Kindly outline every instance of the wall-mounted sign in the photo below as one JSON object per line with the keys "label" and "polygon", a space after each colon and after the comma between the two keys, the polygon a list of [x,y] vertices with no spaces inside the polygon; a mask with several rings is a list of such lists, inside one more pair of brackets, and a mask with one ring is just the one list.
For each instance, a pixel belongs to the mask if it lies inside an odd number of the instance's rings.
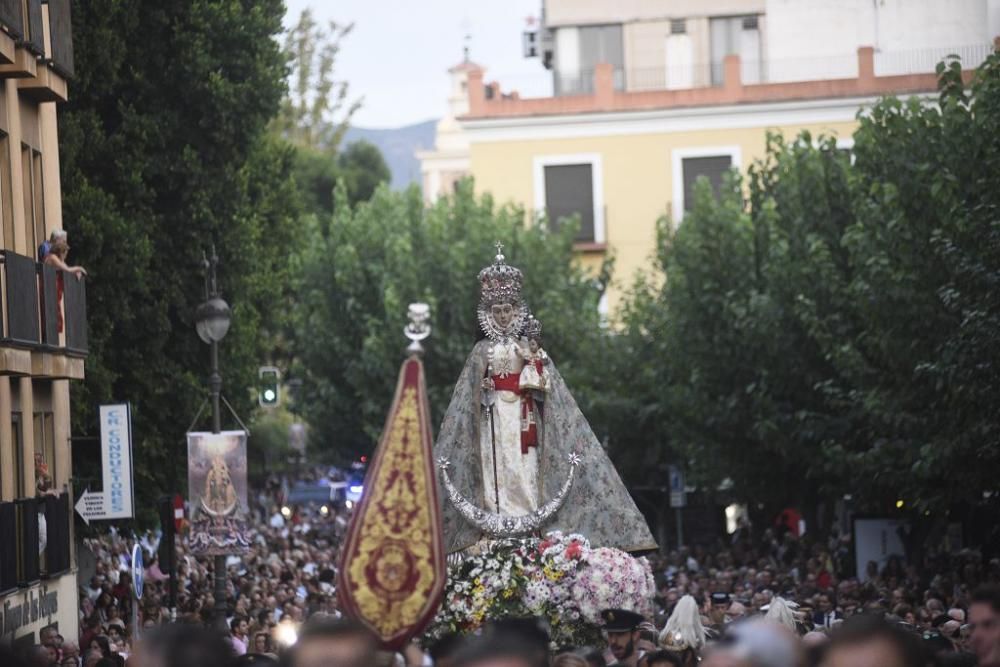
{"label": "wall-mounted sign", "polygon": [[103,491],[99,492],[85,491],[79,499],[75,507],[86,523],[95,520],[130,518],[134,516],[131,415],[129,404],[100,405],[99,415],[100,419]]}
{"label": "wall-mounted sign", "polygon": [[50,590],[48,586],[43,585],[37,589],[31,589],[24,593],[19,598],[14,595],[9,596],[0,610],[0,638],[15,634],[20,628],[48,619],[57,614],[59,610],[59,598],[56,590]]}

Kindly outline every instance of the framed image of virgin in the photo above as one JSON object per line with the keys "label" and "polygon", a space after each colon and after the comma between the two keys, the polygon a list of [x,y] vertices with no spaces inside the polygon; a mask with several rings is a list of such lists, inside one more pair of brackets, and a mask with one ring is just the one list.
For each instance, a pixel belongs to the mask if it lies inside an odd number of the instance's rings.
{"label": "framed image of virgin", "polygon": [[248,528],[246,432],[242,431],[227,431],[219,433],[197,432],[188,433],[188,473],[190,532],[189,545],[195,555],[211,556],[247,553],[250,545]]}

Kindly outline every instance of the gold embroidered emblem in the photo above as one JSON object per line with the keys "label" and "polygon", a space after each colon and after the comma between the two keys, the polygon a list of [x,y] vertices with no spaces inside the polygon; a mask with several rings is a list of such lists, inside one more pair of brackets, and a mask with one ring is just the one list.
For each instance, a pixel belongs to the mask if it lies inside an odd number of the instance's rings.
{"label": "gold embroidered emblem", "polygon": [[435,582],[437,565],[428,536],[434,525],[430,509],[435,497],[421,468],[421,426],[416,388],[411,386],[404,389],[383,446],[385,454],[372,479],[366,481],[366,491],[370,490],[367,509],[373,515],[368,517],[349,566],[348,581],[360,615],[386,638],[420,621]]}

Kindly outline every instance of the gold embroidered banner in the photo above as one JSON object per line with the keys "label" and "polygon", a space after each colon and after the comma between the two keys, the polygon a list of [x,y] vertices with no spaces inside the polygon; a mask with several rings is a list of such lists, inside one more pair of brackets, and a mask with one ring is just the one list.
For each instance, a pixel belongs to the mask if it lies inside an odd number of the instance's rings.
{"label": "gold embroidered banner", "polygon": [[430,418],[422,362],[412,356],[403,365],[390,411],[366,478],[363,495],[349,528],[338,575],[338,594],[343,612],[371,628],[387,648],[399,648],[416,635],[433,619],[441,599],[447,575],[432,448]]}

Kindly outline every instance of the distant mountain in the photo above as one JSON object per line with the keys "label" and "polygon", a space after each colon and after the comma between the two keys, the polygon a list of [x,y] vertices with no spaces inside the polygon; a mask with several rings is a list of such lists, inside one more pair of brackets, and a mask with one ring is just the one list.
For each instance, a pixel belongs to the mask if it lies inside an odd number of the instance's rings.
{"label": "distant mountain", "polygon": [[421,184],[420,165],[415,156],[415,151],[433,148],[435,139],[437,119],[396,128],[380,129],[349,127],[341,144],[345,146],[358,140],[366,140],[379,148],[392,174],[391,187],[395,190],[404,189],[412,183]]}

